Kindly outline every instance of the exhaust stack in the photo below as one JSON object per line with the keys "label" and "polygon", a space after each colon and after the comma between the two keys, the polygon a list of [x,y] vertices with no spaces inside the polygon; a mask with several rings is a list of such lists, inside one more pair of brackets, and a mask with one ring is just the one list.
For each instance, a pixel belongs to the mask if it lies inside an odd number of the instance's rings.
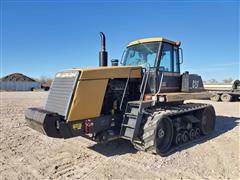
{"label": "exhaust stack", "polygon": [[107,66],[108,64],[108,54],[106,50],[106,41],[105,34],[102,32],[100,32],[101,40],[101,49],[99,53],[99,66]]}

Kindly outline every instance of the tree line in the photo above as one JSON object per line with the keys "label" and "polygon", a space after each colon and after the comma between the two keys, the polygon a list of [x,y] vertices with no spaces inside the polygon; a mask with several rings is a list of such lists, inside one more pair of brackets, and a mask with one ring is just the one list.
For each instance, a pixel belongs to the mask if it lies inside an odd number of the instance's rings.
{"label": "tree line", "polygon": [[235,80],[232,78],[228,78],[224,79],[221,81],[219,81],[213,78],[213,79],[203,81],[205,85],[206,84],[230,84]]}

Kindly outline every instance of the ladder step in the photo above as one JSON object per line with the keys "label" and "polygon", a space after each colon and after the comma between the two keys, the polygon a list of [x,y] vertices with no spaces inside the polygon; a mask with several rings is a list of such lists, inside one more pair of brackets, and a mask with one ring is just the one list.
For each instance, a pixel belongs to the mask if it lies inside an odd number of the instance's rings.
{"label": "ladder step", "polygon": [[124,139],[131,140],[131,142],[134,138],[134,137],[138,131],[139,130],[135,128],[139,128],[139,121],[137,124],[138,119],[143,115],[139,113],[140,109],[141,103],[140,101],[130,101],[132,102],[128,102],[123,119],[123,121],[121,125],[121,129],[120,136],[121,137]]}
{"label": "ladder step", "polygon": [[137,104],[128,104],[129,107],[139,107],[141,105]]}
{"label": "ladder step", "polygon": [[126,112],[124,113],[129,113],[137,115],[139,111],[139,107],[129,106],[126,108]]}
{"label": "ladder step", "polygon": [[134,128],[124,127],[123,126],[124,130],[124,134],[122,134],[122,136],[126,136],[127,137],[132,138],[134,133]]}
{"label": "ladder step", "polygon": [[140,102],[128,102],[129,107],[130,106],[139,107],[140,106]]}
{"label": "ladder step", "polygon": [[126,113],[124,114],[128,117],[136,118],[137,116],[137,115],[130,113]]}
{"label": "ladder step", "polygon": [[122,126],[134,129],[135,127],[135,123],[134,125],[130,124],[122,124]]}
{"label": "ladder step", "polygon": [[136,123],[137,119],[137,116],[126,116],[125,115],[124,120],[122,124],[126,124],[134,128],[135,128]]}

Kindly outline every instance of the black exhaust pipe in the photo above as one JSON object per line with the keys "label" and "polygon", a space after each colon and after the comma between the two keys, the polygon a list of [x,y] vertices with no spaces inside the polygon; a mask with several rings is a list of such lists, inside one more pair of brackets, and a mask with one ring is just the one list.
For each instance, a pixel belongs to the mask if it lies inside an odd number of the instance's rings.
{"label": "black exhaust pipe", "polygon": [[101,49],[99,53],[99,66],[108,66],[108,54],[106,50],[106,41],[105,34],[102,32],[100,32],[101,40]]}

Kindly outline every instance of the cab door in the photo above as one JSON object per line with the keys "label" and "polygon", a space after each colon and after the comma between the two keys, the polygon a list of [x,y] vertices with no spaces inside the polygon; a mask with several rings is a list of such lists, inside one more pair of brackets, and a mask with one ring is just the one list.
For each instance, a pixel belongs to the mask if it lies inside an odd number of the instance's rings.
{"label": "cab door", "polygon": [[157,91],[158,93],[160,84],[161,80],[162,77],[162,80],[160,92],[179,92],[181,87],[180,84],[181,82],[179,56],[179,48],[176,46],[172,45],[168,43],[162,43],[157,71],[157,85],[158,89]]}

